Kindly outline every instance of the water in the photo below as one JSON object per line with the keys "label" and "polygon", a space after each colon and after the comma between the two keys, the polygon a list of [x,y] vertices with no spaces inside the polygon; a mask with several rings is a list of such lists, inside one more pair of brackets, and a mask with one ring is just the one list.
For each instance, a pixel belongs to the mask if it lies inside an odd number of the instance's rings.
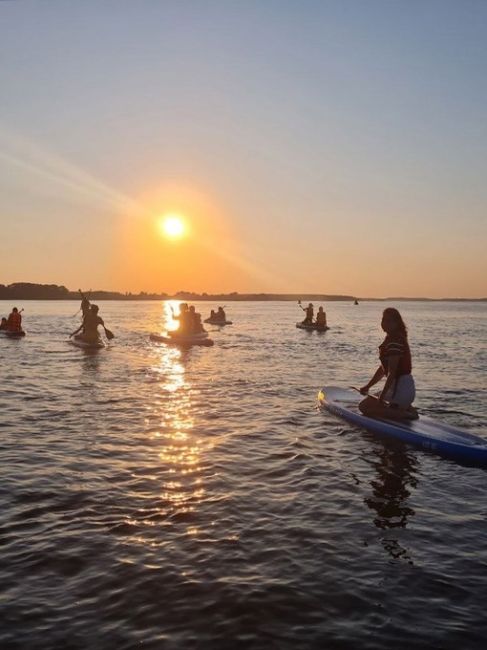
{"label": "water", "polygon": [[[20,341],[0,340],[3,382],[0,388],[0,648],[118,649],[341,648],[381,649],[484,648],[487,625],[486,472],[373,436],[316,409],[316,393],[323,383],[363,384],[375,369],[382,303],[331,303],[325,306],[332,329],[324,335],[293,328],[300,313],[293,303],[231,303],[226,311],[236,324],[219,331],[210,326],[216,346],[182,351],[148,342],[149,331],[163,331],[170,309],[162,303],[101,303],[101,314],[117,337],[107,349],[91,354],[66,344],[66,335],[77,327],[76,304],[68,302],[27,302],[24,321],[28,336]],[[399,306],[409,327],[418,392],[417,403],[423,413],[466,428],[486,437],[486,303],[405,303]],[[205,315],[215,304],[201,304]],[[0,302],[0,315],[11,306]]]}

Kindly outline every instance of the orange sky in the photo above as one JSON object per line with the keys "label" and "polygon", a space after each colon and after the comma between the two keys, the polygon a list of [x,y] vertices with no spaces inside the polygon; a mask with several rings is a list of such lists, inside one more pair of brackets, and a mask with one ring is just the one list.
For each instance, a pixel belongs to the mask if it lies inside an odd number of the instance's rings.
{"label": "orange sky", "polygon": [[[435,3],[420,3],[413,12],[407,3],[311,3],[304,11],[300,3],[170,3],[120,3],[115,16],[111,3],[26,3],[0,3],[1,116],[0,121],[0,284],[25,281],[121,291],[270,292],[312,292],[366,296],[487,297],[487,133],[485,126],[487,43],[485,31],[486,6],[449,3],[439,22]],[[188,237],[175,242],[162,238],[156,222],[163,214],[177,212],[185,217]]]}

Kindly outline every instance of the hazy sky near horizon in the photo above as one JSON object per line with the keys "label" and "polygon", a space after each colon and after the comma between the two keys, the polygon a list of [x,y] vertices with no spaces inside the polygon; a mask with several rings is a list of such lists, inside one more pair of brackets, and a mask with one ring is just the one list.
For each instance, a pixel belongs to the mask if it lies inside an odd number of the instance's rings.
{"label": "hazy sky near horizon", "polygon": [[[66,284],[69,288],[168,291],[272,291],[342,293],[367,296],[487,297],[487,1],[420,0],[401,1],[319,0],[166,0],[0,1],[0,283],[27,281]],[[163,239],[157,227],[159,216],[175,212],[185,216],[189,235],[178,242]]]}

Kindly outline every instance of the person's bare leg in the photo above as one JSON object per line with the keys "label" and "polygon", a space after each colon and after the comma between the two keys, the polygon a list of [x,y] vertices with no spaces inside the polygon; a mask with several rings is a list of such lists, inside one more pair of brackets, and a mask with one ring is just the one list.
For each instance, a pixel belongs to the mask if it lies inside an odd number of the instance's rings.
{"label": "person's bare leg", "polygon": [[384,405],[376,398],[371,396],[367,396],[366,398],[359,403],[359,409],[363,415],[370,417],[375,417],[375,413],[384,409]]}
{"label": "person's bare leg", "polygon": [[389,419],[400,421],[409,421],[418,419],[419,416],[417,410],[413,407],[404,408],[400,407],[394,407],[386,406],[385,414],[380,416]]}
{"label": "person's bare leg", "polygon": [[363,415],[373,418],[379,418],[396,420],[401,421],[418,419],[418,411],[412,406],[407,408],[395,407],[393,408],[389,405],[383,402],[381,402],[375,397],[368,396],[359,403],[359,409]]}

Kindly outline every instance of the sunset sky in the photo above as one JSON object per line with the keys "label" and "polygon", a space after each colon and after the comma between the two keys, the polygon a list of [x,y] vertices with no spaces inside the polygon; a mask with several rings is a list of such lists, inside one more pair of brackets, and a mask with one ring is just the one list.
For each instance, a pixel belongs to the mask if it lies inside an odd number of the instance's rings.
{"label": "sunset sky", "polygon": [[[364,296],[487,297],[487,3],[483,0],[367,0],[191,0],[13,0],[0,3],[0,283],[27,281],[64,284],[70,288],[161,291],[254,291],[343,293]],[[181,237],[169,237],[160,222],[165,215],[179,215],[185,228]]]}

